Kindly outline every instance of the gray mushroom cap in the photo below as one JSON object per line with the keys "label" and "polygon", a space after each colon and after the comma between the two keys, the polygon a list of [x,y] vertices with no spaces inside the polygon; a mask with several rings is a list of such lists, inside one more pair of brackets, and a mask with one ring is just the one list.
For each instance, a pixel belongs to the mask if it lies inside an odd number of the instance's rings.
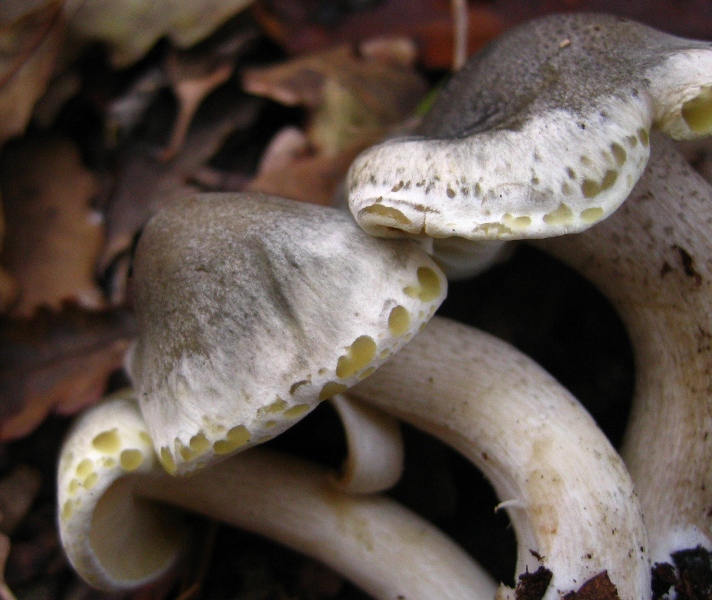
{"label": "gray mushroom cap", "polygon": [[365,377],[405,344],[433,314],[446,294],[446,280],[433,261],[410,240],[377,240],[359,229],[349,215],[337,210],[256,194],[202,194],[176,202],[150,220],[137,247],[133,280],[139,336],[126,362],[157,453],[168,473],[184,474],[271,438],[286,429],[325,399],[343,391]]}
{"label": "gray mushroom cap", "polygon": [[463,237],[470,240],[540,238],[583,230],[609,215],[623,202],[644,170],[649,154],[649,132],[653,126],[680,140],[707,136],[712,130],[712,46],[708,43],[678,38],[622,18],[598,14],[567,14],[549,16],[513,29],[480,52],[448,83],[415,136],[390,140],[363,152],[354,162],[349,173],[349,205],[357,221],[370,234],[386,237],[401,236]]}

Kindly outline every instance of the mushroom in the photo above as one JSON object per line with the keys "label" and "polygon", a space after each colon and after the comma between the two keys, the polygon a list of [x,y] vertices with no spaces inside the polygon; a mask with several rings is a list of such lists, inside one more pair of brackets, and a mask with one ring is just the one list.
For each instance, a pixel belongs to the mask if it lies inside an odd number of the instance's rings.
{"label": "mushroom", "polygon": [[[432,238],[433,256],[444,253],[443,262],[453,261],[460,274],[478,270],[491,263],[502,240],[549,237],[584,230],[610,215],[627,197],[643,171],[649,155],[649,132],[653,126],[678,139],[694,139],[712,132],[712,47],[709,43],[678,38],[619,17],[584,13],[547,16],[510,30],[472,58],[446,86],[414,136],[388,140],[363,152],[352,164],[348,177],[349,206],[359,225],[374,236]],[[455,237],[464,241],[442,241]]]}
{"label": "mushroom", "polygon": [[712,327],[712,266],[710,234],[712,223],[712,187],[691,169],[668,139],[654,137],[647,171],[621,209],[597,227],[577,235],[539,241],[538,245],[586,276],[610,299],[627,326],[635,356],[635,387],[631,417],[621,452],[637,488],[649,532],[651,558],[657,562],[670,562],[672,553],[701,546],[712,551]]}
{"label": "mushroom", "polygon": [[393,600],[398,598],[463,600],[492,598],[497,587],[488,574],[460,548],[430,524],[392,500],[376,495],[352,495],[339,492],[328,482],[328,471],[306,462],[257,447],[185,479],[168,476],[158,462],[148,430],[131,391],[127,390],[86,411],[75,423],[62,448],[58,476],[59,526],[61,541],[72,565],[90,584],[105,590],[127,590],[146,584],[167,572],[177,561],[186,542],[186,529],[178,512],[167,509],[166,504],[197,512],[267,536],[324,562],[378,599]]}
{"label": "mushroom", "polygon": [[[624,464],[589,414],[567,391],[534,362],[504,342],[464,325],[434,316],[424,331],[368,378],[353,387],[349,393],[432,434],[462,453],[484,472],[492,484],[512,522],[518,540],[517,573],[521,576],[535,573],[542,565],[553,574],[543,599],[554,600],[596,578],[609,578],[622,600],[650,600],[651,590],[647,537],[638,502]],[[503,586],[497,598],[515,598],[514,590]]]}
{"label": "mushroom", "polygon": [[314,408],[319,402],[341,392],[369,374],[408,341],[433,314],[445,296],[446,280],[433,261],[410,240],[378,240],[362,232],[343,211],[256,194],[210,194],[193,196],[173,204],[148,222],[136,250],[133,281],[139,337],[127,360],[127,368],[138,393],[142,412],[162,463],[169,473],[184,474],[278,435]]}
{"label": "mushroom", "polygon": [[354,400],[343,394],[338,394],[329,400],[340,418],[345,434],[347,445],[347,456],[343,463],[340,475],[333,478],[333,482],[340,490],[351,493],[374,493],[390,489],[400,480],[404,466],[404,446],[399,421],[377,409]]}

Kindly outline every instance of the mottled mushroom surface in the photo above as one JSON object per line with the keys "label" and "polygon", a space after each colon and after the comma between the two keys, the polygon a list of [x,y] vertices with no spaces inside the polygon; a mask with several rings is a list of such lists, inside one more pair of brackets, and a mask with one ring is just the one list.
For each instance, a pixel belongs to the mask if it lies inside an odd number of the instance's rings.
{"label": "mottled mushroom surface", "polygon": [[413,137],[389,140],[362,153],[353,164],[349,176],[349,200],[352,213],[365,231],[385,237],[402,236],[463,237],[470,240],[540,238],[583,230],[607,216],[623,202],[644,170],[649,154],[649,133],[653,126],[676,138],[690,139],[707,135],[712,129],[712,51],[709,43],[678,38],[623,18],[597,14],[565,14],[550,16],[515,28],[474,56],[449,82]]}
{"label": "mottled mushroom surface", "polygon": [[378,240],[362,232],[347,214],[337,210],[262,195],[203,194],[177,202],[150,221],[137,247],[134,272],[135,303],[140,335],[127,363],[157,452],[165,468],[172,473],[185,473],[274,436],[307,414],[318,402],[341,392],[368,375],[409,340],[432,315],[446,294],[446,281],[433,261],[410,240]]}

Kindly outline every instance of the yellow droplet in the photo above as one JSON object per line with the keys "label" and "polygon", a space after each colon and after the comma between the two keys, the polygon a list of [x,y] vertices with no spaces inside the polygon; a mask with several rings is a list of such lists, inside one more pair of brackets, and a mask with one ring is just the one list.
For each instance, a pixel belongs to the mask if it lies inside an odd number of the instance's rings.
{"label": "yellow droplet", "polygon": [[122,468],[127,471],[133,471],[137,469],[142,465],[144,458],[142,452],[136,449],[126,449],[121,452],[119,460]]}
{"label": "yellow droplet", "polygon": [[437,298],[441,292],[441,288],[440,279],[433,269],[426,267],[419,267],[417,271],[418,286],[409,286],[404,289],[404,293],[409,296],[417,298],[424,302],[429,302]]}
{"label": "yellow droplet", "polygon": [[90,473],[93,471],[94,467],[93,461],[89,459],[84,459],[77,465],[76,472],[79,477],[83,479]]}
{"label": "yellow droplet", "polygon": [[546,214],[543,218],[544,222],[551,225],[566,225],[573,222],[573,213],[567,205],[562,203],[556,210]]}
{"label": "yellow droplet", "polygon": [[121,446],[121,441],[116,429],[112,429],[101,433],[94,437],[92,444],[96,450],[108,454],[112,454],[118,452]]}
{"label": "yellow droplet", "polygon": [[240,425],[230,429],[227,433],[226,439],[216,441],[213,445],[213,449],[215,453],[220,455],[230,453],[238,449],[248,443],[250,439],[250,433],[244,425]]}
{"label": "yellow droplet", "polygon": [[389,331],[390,331],[392,335],[397,337],[405,334],[410,327],[411,319],[410,314],[406,308],[400,305],[396,305],[390,312],[388,320]]}
{"label": "yellow droplet", "polygon": [[583,222],[591,224],[596,222],[600,220],[604,213],[603,208],[596,207],[587,209],[581,212],[580,217]]}
{"label": "yellow droplet", "polygon": [[611,188],[615,183],[618,177],[618,172],[614,170],[607,170],[602,181],[601,186],[601,190],[606,190]]}
{"label": "yellow droplet", "polygon": [[585,179],[581,185],[581,190],[585,198],[592,198],[596,196],[600,193],[601,187],[599,183],[593,180],[589,179]]}
{"label": "yellow droplet", "polygon": [[74,495],[81,487],[81,485],[80,481],[76,479],[72,479],[69,484],[68,489],[70,495]]}
{"label": "yellow droplet", "polygon": [[611,146],[611,150],[613,154],[615,160],[618,166],[622,166],[627,159],[627,154],[625,150],[621,145],[617,143],[613,143]]}
{"label": "yellow droplet", "polygon": [[514,230],[519,230],[524,229],[530,226],[532,221],[529,216],[519,216],[515,217],[514,215],[508,213],[503,216],[503,220],[507,225],[510,228]]}
{"label": "yellow droplet", "polygon": [[386,225],[392,225],[396,224],[403,225],[410,225],[412,222],[400,211],[394,208],[381,205],[382,204],[375,204],[365,207],[359,211],[359,215],[363,214],[372,215],[379,217],[387,221]]}
{"label": "yellow droplet", "polygon": [[649,135],[648,131],[642,128],[639,128],[637,134],[638,132],[638,138],[640,141],[642,145],[647,147],[649,144]]}
{"label": "yellow droplet", "polygon": [[189,442],[190,447],[196,455],[200,455],[208,451],[210,447],[210,443],[204,433],[200,432],[191,438]]}
{"label": "yellow droplet", "polygon": [[68,520],[72,515],[74,506],[72,500],[67,500],[62,507],[61,518],[64,521]]}
{"label": "yellow droplet", "polygon": [[107,458],[102,459],[102,464],[104,468],[109,469],[113,468],[116,464],[116,460],[115,459],[110,457],[105,457]]}
{"label": "yellow droplet", "polygon": [[160,450],[160,456],[159,454],[160,461],[166,472],[172,475],[176,473],[177,469],[175,461],[168,447],[162,447]]}
{"label": "yellow droplet", "polygon": [[331,381],[325,384],[322,389],[319,395],[319,400],[322,401],[330,398],[335,395],[343,392],[347,390],[348,386],[335,382]]}
{"label": "yellow droplet", "polygon": [[150,436],[147,432],[143,431],[139,432],[139,438],[147,444],[152,446],[153,444],[152,440]]}
{"label": "yellow droplet", "polygon": [[340,379],[346,379],[352,376],[359,371],[369,365],[375,356],[377,345],[375,341],[369,336],[359,336],[351,345],[347,350],[346,354],[342,355],[337,361],[336,374]]}
{"label": "yellow droplet", "polygon": [[85,489],[90,490],[95,486],[98,481],[99,477],[97,473],[92,472],[83,480],[83,485]]}
{"label": "yellow droplet", "polygon": [[301,416],[305,414],[309,411],[311,405],[305,404],[297,404],[284,411],[283,415],[287,418],[296,418]]}
{"label": "yellow droplet", "polygon": [[709,133],[712,129],[712,87],[704,87],[697,96],[684,103],[681,110],[682,117],[692,131],[699,133]]}

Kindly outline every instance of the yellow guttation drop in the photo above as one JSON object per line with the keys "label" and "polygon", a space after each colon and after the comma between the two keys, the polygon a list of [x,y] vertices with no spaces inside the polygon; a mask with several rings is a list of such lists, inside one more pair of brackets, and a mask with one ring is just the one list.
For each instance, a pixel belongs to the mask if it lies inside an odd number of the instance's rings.
{"label": "yellow guttation drop", "polygon": [[336,370],[336,375],[342,379],[347,379],[370,364],[374,358],[377,348],[376,342],[370,336],[360,336],[351,345],[347,350],[347,353],[338,358]]}
{"label": "yellow guttation drop", "polygon": [[371,375],[376,371],[376,367],[370,367],[365,370],[359,375],[359,380],[361,380],[365,379]]}
{"label": "yellow guttation drop", "polygon": [[77,465],[76,472],[80,478],[84,478],[88,475],[93,471],[93,462],[88,459],[84,459]]}
{"label": "yellow guttation drop", "polygon": [[177,470],[176,464],[174,459],[168,447],[162,447],[160,450],[160,456],[159,454],[160,461],[165,470],[170,474],[175,474]]}
{"label": "yellow guttation drop", "polygon": [[176,438],[175,441],[175,447],[177,451],[180,455],[185,461],[189,461],[195,458],[195,452],[189,447],[184,444],[180,439]]}
{"label": "yellow guttation drop", "polygon": [[278,397],[274,402],[258,410],[260,413],[273,414],[280,413],[284,411],[287,405],[285,401]]}
{"label": "yellow guttation drop", "polygon": [[581,190],[585,198],[592,198],[599,194],[601,190],[601,187],[599,183],[593,180],[589,179],[585,179],[581,185]]}
{"label": "yellow guttation drop", "polygon": [[126,449],[121,452],[119,460],[122,468],[127,471],[133,471],[139,468],[143,462],[143,454],[138,449]]}
{"label": "yellow guttation drop", "polygon": [[627,154],[625,150],[621,145],[617,143],[613,143],[611,146],[611,150],[617,165],[622,166],[626,162],[627,158]]}
{"label": "yellow guttation drop", "polygon": [[549,213],[544,216],[543,219],[545,223],[553,225],[565,225],[573,222],[573,213],[567,205],[562,203],[556,210]]}
{"label": "yellow guttation drop", "polygon": [[435,271],[428,267],[419,267],[417,271],[418,286],[408,286],[404,289],[404,293],[409,296],[420,299],[423,302],[429,302],[437,298],[441,292],[441,288],[440,281]]}
{"label": "yellow guttation drop", "polygon": [[283,415],[287,418],[296,418],[301,416],[308,412],[311,406],[307,404],[297,404],[284,411]]}
{"label": "yellow guttation drop", "polygon": [[394,337],[402,336],[409,330],[411,321],[410,314],[406,308],[400,305],[398,305],[392,309],[389,315],[388,322],[389,330]]}
{"label": "yellow guttation drop", "polygon": [[140,432],[139,433],[139,438],[146,443],[150,445],[154,444],[153,443],[152,440],[150,436],[147,432],[143,431],[142,431]]}
{"label": "yellow guttation drop", "polygon": [[608,170],[605,174],[601,184],[601,189],[604,190],[610,189],[615,183],[618,176],[618,172],[614,170]]}
{"label": "yellow guttation drop", "polygon": [[76,479],[72,479],[69,484],[68,489],[70,495],[74,495],[80,488],[81,487],[81,483]]}
{"label": "yellow guttation drop", "polygon": [[74,506],[72,500],[68,500],[64,503],[61,514],[61,519],[64,521],[68,520],[72,515]]}
{"label": "yellow guttation drop", "polygon": [[519,230],[527,228],[531,225],[532,219],[528,216],[520,216],[516,217],[513,215],[508,213],[502,216],[503,221],[507,224],[507,226],[514,230]]}
{"label": "yellow guttation drop", "polygon": [[588,223],[594,223],[600,220],[604,213],[603,208],[597,207],[586,209],[580,213],[580,217],[583,222]]}
{"label": "yellow guttation drop", "polygon": [[712,87],[706,87],[694,98],[684,103],[681,110],[682,117],[692,131],[700,133],[706,133],[712,130]]}
{"label": "yellow guttation drop", "polygon": [[85,489],[90,490],[95,486],[98,481],[99,477],[97,473],[93,472],[88,475],[83,481],[83,485]]}
{"label": "yellow guttation drop", "polygon": [[108,457],[103,459],[102,460],[102,464],[104,468],[109,469],[113,468],[116,464],[116,463],[115,459]]}
{"label": "yellow guttation drop", "polygon": [[203,432],[201,432],[190,438],[189,446],[196,455],[200,455],[208,451],[210,447],[210,443]]}
{"label": "yellow guttation drop", "polygon": [[213,445],[214,452],[219,455],[227,454],[236,450],[248,443],[250,439],[250,433],[244,425],[240,425],[230,429],[227,433],[226,439],[216,441]]}
{"label": "yellow guttation drop", "polygon": [[384,218],[402,225],[410,225],[412,222],[400,211],[394,208],[381,205],[382,204],[374,204],[364,208],[359,212]]}
{"label": "yellow guttation drop", "polygon": [[322,401],[330,398],[335,395],[343,392],[347,390],[348,386],[335,382],[331,381],[325,384],[322,389],[319,395],[319,400]]}
{"label": "yellow guttation drop", "polygon": [[103,432],[97,435],[92,441],[94,448],[106,454],[112,454],[118,452],[121,446],[121,442],[116,429]]}
{"label": "yellow guttation drop", "polygon": [[639,128],[637,134],[638,132],[638,138],[640,141],[642,145],[647,147],[649,144],[649,136],[648,131],[642,128]]}

